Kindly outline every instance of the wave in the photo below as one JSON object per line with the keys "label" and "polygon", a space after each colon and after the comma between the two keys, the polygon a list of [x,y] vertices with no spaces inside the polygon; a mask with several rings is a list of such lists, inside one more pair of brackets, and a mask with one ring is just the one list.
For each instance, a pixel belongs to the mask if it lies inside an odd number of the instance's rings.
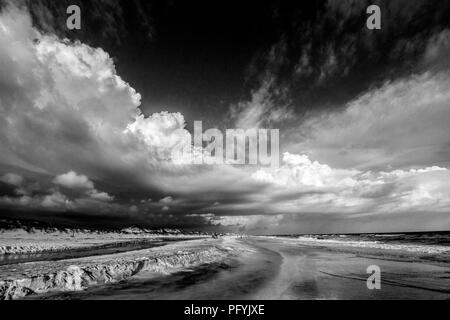
{"label": "wave", "polygon": [[388,250],[395,250],[418,253],[435,254],[441,254],[450,253],[450,247],[442,245],[430,245],[407,243],[388,243],[380,241],[360,240],[348,240],[344,238],[334,239],[320,239],[316,237],[308,236],[298,236],[296,239],[306,243],[325,244],[330,245],[351,247],[366,248],[370,248]]}

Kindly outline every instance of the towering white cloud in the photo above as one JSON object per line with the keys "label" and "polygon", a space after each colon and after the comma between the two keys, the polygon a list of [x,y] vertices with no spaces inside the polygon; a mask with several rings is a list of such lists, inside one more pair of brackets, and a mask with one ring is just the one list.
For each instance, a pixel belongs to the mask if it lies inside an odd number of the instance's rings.
{"label": "towering white cloud", "polygon": [[[29,190],[23,188],[15,192],[25,195],[18,198],[3,197],[1,202],[33,207],[62,208],[74,207],[75,202],[84,207],[101,202],[111,202],[114,198],[106,192],[96,190],[92,181],[85,175],[79,175],[73,170],[86,172],[98,178],[101,167],[122,170],[134,169],[138,161],[148,160],[148,156],[135,137],[124,132],[129,124],[143,118],[139,115],[140,95],[117,75],[112,58],[102,49],[58,39],[52,35],[44,35],[33,28],[29,13],[10,5],[4,8],[0,14],[0,110],[2,114],[0,121],[0,165],[45,175],[57,175],[53,181],[59,187],[83,190],[83,196],[93,201],[87,202],[81,198],[69,200],[61,191],[49,190],[47,195],[28,196]],[[156,143],[164,134],[158,130],[172,124],[166,122],[161,124],[153,133],[147,133],[148,143]],[[18,187],[23,181],[18,175],[10,173],[2,176],[2,181]],[[159,136],[151,139],[151,134]]]}
{"label": "towering white cloud", "polygon": [[0,110],[2,114],[0,121],[0,165],[7,166],[38,173],[54,175],[72,170],[83,172],[93,178],[105,178],[105,172],[119,172],[133,180],[142,176],[141,171],[153,171],[159,160],[170,160],[170,149],[179,140],[191,135],[183,129],[185,125],[183,116],[178,113],[161,112],[145,117],[139,108],[141,96],[116,73],[113,60],[102,48],[93,48],[82,43],[59,39],[55,36],[42,34],[32,27],[30,16],[27,12],[10,5],[5,7],[0,14]]}
{"label": "towering white cloud", "polygon": [[155,157],[161,160],[171,158],[171,151],[180,143],[184,141],[191,141],[191,135],[185,128],[185,123],[184,116],[180,113],[159,112],[147,117],[140,115],[132,123],[128,124],[127,128],[125,132],[135,135],[139,140],[143,141],[149,152]]}

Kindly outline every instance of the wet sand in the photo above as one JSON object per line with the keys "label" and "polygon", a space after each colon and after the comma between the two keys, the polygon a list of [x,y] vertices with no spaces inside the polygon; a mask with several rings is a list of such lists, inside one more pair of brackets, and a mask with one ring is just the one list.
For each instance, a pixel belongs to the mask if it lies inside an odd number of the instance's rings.
{"label": "wet sand", "polygon": [[[360,251],[353,253],[317,246],[305,246],[294,242],[272,239],[253,240],[255,245],[279,252],[283,258],[281,269],[277,276],[253,297],[259,299],[450,299],[450,270],[449,266],[436,265],[427,261],[414,261],[397,260],[384,251],[382,256],[377,257],[372,253],[371,257],[361,256]],[[381,290],[368,290],[366,282],[369,275],[366,271],[369,265],[378,265],[381,270]]]}
{"label": "wet sand", "polygon": [[231,255],[239,255],[239,248],[235,246],[233,241],[226,239],[206,239],[202,239],[179,241],[171,241],[159,246],[154,246],[148,249],[130,250],[123,252],[98,255],[85,255],[81,257],[57,260],[38,261],[0,265],[0,299],[18,299],[31,296],[39,296],[44,294],[77,291],[82,291],[89,288],[106,286],[118,283],[142,273],[149,272],[153,274],[164,275],[220,261]]}
{"label": "wet sand", "polygon": [[188,240],[196,240],[196,238],[183,239],[183,238],[159,238],[155,239],[133,240],[110,243],[85,247],[75,248],[70,250],[66,249],[50,251],[46,251],[39,253],[25,253],[0,255],[0,266],[5,265],[30,262],[47,261],[54,261],[77,258],[113,254],[124,252],[134,251],[166,245],[167,243]]}
{"label": "wet sand", "polygon": [[[450,269],[448,265],[437,265],[428,261],[414,261],[397,260],[385,253],[379,257],[365,257],[358,253],[345,252],[320,246],[303,245],[292,241],[261,237],[251,237],[244,239],[235,239],[239,244],[252,249],[245,254],[231,257],[218,263],[204,264],[189,270],[184,270],[167,275],[160,275],[149,272],[143,272],[117,284],[93,288],[80,292],[72,292],[42,296],[36,298],[53,299],[255,299],[266,299],[450,299]],[[366,283],[367,275],[366,270],[369,265],[378,265],[381,270],[381,290],[368,290]]]}

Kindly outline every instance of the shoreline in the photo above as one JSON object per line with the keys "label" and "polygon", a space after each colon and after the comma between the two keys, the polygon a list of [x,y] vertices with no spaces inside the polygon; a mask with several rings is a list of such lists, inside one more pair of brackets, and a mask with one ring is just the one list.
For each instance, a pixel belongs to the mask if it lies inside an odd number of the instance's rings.
{"label": "shoreline", "polygon": [[27,232],[23,230],[9,230],[0,232],[0,255],[29,254],[33,254],[68,251],[73,250],[88,250],[92,248],[118,244],[119,243],[142,241],[153,241],[173,239],[173,240],[190,239],[205,238],[212,237],[209,235],[172,234],[156,234],[150,233],[130,234],[115,232],[100,232],[74,233],[57,231],[48,233],[40,231],[36,232]]}
{"label": "shoreline", "polygon": [[[22,263],[12,265],[0,266],[0,273],[4,279],[0,283],[0,299],[209,299],[395,299],[409,297],[413,299],[447,299],[450,295],[450,286],[447,282],[450,263],[437,263],[404,251],[404,258],[400,259],[396,250],[315,245],[301,243],[295,239],[251,236],[244,238],[230,236],[216,239],[210,238],[169,242],[161,246],[140,250],[70,259]],[[382,273],[382,290],[368,290],[366,285],[368,265],[379,265]]]}
{"label": "shoreline", "polygon": [[419,244],[397,244],[399,245],[362,241],[358,242],[354,241],[325,240],[300,237],[296,238],[277,236],[255,236],[271,239],[283,241],[288,244],[296,244],[307,247],[313,247],[335,252],[350,253],[363,257],[371,259],[376,258],[387,260],[407,262],[420,262],[447,267],[450,263],[450,246],[434,246]]}
{"label": "shoreline", "polygon": [[5,265],[21,263],[45,261],[54,261],[68,259],[79,258],[126,252],[130,252],[165,245],[170,242],[183,241],[202,239],[203,238],[171,238],[139,239],[124,241],[114,242],[89,246],[77,247],[68,247],[52,250],[46,250],[18,253],[10,253],[0,254],[0,266]]}

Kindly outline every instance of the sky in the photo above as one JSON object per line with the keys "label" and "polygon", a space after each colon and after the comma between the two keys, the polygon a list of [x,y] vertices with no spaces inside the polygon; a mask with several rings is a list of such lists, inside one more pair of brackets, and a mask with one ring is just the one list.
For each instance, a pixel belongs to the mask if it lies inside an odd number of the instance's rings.
{"label": "sky", "polygon": [[[429,230],[450,230],[450,2],[434,0],[408,0],[374,1],[356,0],[290,1],[164,1],[0,0],[0,217],[37,220],[81,226],[112,227],[140,226],[154,228],[170,227],[193,230],[242,232],[256,234],[399,232]],[[172,151],[175,146],[192,138],[194,121],[203,121],[203,128],[280,129],[280,166],[195,164],[175,158]],[[66,8],[73,3],[81,7],[81,30],[68,30]],[[366,7],[375,3],[381,8],[381,30],[368,30]]]}

